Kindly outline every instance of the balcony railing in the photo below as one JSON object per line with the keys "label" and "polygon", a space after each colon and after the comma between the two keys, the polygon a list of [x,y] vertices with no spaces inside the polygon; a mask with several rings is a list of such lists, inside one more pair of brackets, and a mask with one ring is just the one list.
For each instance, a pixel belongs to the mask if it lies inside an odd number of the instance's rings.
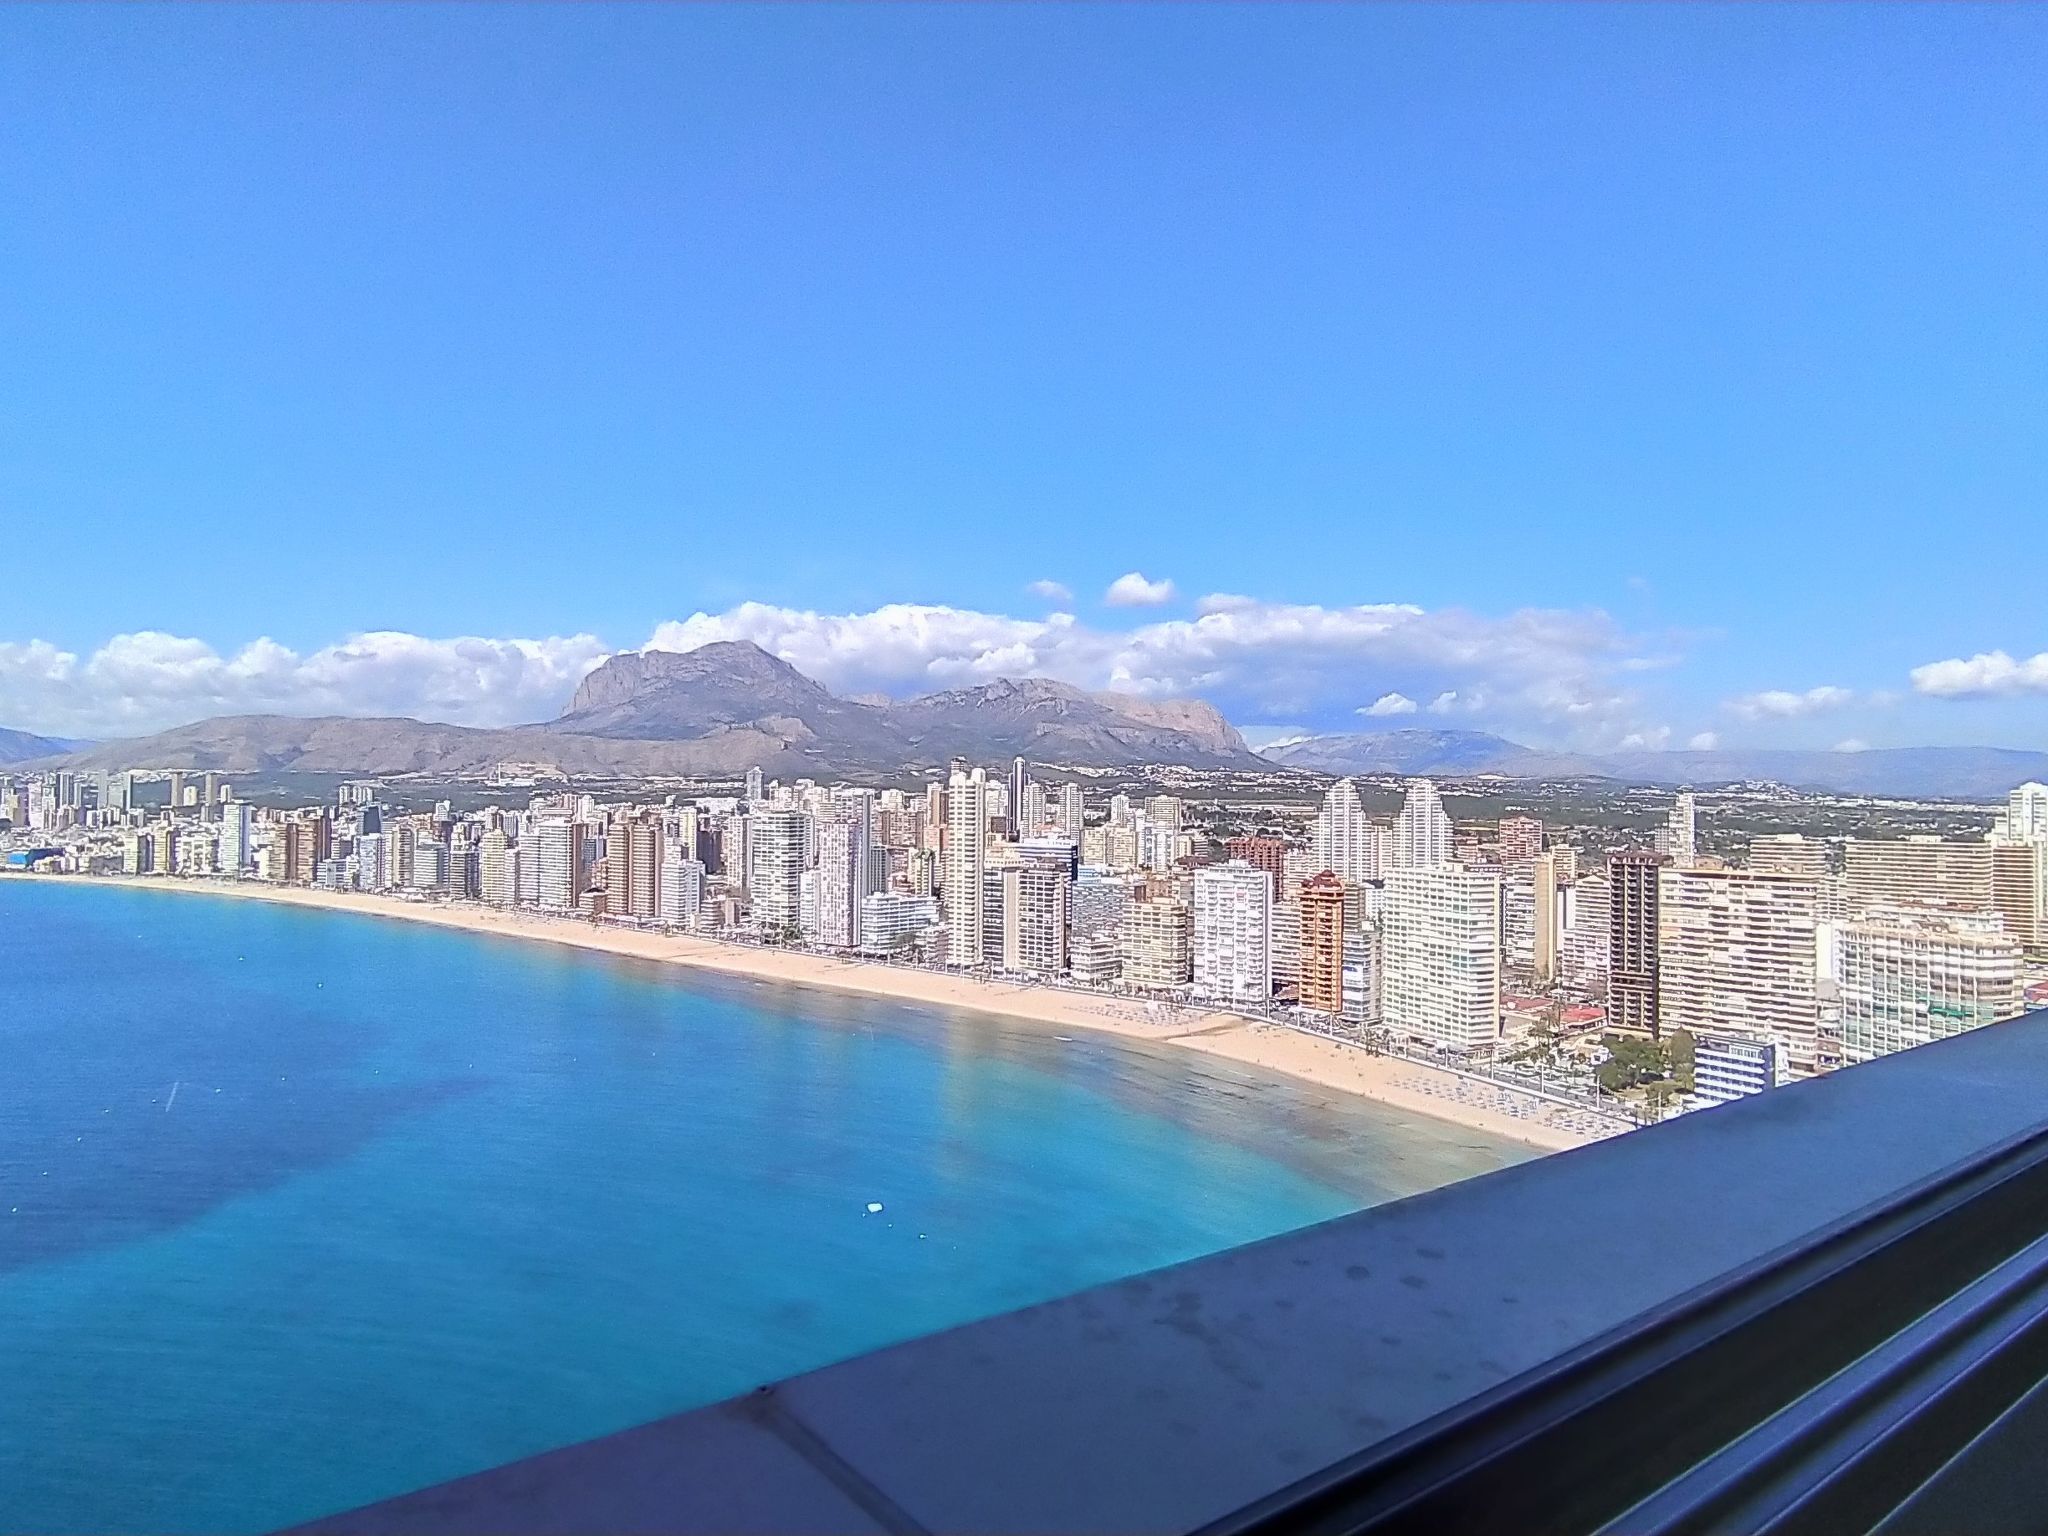
{"label": "balcony railing", "polygon": [[314,1523],[328,1532],[815,1531],[1108,1533],[1130,1531],[1994,1531],[2033,1528],[2048,1498],[2048,1084],[2048,1014],[2037,1014],[1246,1247],[907,1343],[762,1389],[746,1397]]}

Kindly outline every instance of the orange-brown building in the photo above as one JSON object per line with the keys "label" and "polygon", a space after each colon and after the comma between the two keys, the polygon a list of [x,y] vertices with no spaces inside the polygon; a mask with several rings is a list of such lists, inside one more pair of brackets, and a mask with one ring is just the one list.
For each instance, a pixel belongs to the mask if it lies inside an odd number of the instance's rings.
{"label": "orange-brown building", "polygon": [[1342,1012],[1343,990],[1345,884],[1333,874],[1325,871],[1305,883],[1301,895],[1301,959],[1299,993],[1300,1005],[1335,1015]]}

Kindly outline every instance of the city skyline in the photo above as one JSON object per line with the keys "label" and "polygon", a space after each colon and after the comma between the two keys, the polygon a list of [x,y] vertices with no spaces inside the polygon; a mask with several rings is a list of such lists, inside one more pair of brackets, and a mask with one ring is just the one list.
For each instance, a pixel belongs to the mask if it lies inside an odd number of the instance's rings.
{"label": "city skyline", "polygon": [[[0,725],[68,737],[125,734],[216,714],[308,707],[498,724],[547,716],[607,650],[753,637],[842,690],[907,692],[1015,674],[1208,698],[1255,735],[1408,722],[1483,729],[1546,747],[2031,744],[2048,694],[2044,637],[1980,590],[1999,535],[2037,518],[2048,476],[2039,435],[2048,310],[2024,274],[2042,237],[2040,127],[2048,25],[2031,10],[1541,9],[613,10],[594,20],[542,12],[17,10],[0,16],[0,75],[16,130],[0,148],[0,193],[20,215],[1,259],[10,365],[0,376],[0,513],[45,568],[14,585],[0,635]],[[66,541],[90,533],[90,567],[63,570]],[[276,574],[322,547],[284,600]]]}

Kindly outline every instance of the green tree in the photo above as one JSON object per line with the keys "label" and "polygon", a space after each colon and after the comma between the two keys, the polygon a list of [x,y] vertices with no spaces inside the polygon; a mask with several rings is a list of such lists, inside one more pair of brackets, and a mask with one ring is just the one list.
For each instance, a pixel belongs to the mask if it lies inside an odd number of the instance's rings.
{"label": "green tree", "polygon": [[1662,1046],[1658,1042],[1611,1034],[1603,1037],[1602,1045],[1609,1051],[1609,1059],[1600,1065],[1597,1076],[1601,1087],[1607,1092],[1619,1092],[1645,1083],[1663,1080],[1666,1076],[1667,1067]]}
{"label": "green tree", "polygon": [[1694,1042],[1690,1032],[1680,1029],[1673,1031],[1665,1043],[1665,1053],[1668,1071],[1676,1091],[1690,1094],[1694,1088]]}

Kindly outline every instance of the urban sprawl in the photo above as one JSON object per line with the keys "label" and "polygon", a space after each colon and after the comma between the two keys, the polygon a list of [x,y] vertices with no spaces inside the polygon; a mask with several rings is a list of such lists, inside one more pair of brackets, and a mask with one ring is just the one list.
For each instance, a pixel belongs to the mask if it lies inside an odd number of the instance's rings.
{"label": "urban sprawl", "polygon": [[374,780],[343,783],[332,806],[256,807],[216,773],[44,773],[0,780],[0,846],[11,871],[254,882],[493,907],[1101,992],[1155,1008],[1200,1007],[1246,1014],[1644,1119],[1718,1103],[2016,1016],[2044,992],[2033,972],[2048,951],[2048,786],[2021,785],[1982,839],[1756,836],[1736,862],[1699,851],[1694,795],[1680,791],[1648,847],[1590,848],[1551,833],[1532,815],[1455,826],[1430,780],[1408,780],[1397,816],[1369,818],[1350,779],[1332,785],[1307,823],[1218,836],[1202,804],[1167,794],[1089,805],[1080,781],[1045,782],[1020,758],[1005,772],[961,764],[917,790],[766,781],[753,770],[739,793],[608,803],[574,792],[535,793],[527,807],[399,814]]}

